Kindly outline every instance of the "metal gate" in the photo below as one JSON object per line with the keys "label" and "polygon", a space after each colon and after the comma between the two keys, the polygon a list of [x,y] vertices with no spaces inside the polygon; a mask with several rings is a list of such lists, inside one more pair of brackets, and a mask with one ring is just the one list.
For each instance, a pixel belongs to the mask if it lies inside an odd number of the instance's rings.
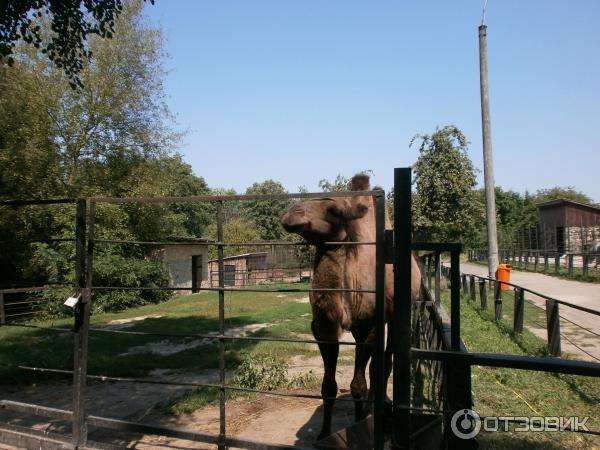
{"label": "metal gate", "polygon": [[[72,371],[49,368],[18,366],[21,370],[60,374],[72,376],[73,402],[71,411],[0,399],[0,408],[71,422],[72,432],[70,436],[42,433],[6,424],[0,424],[0,441],[14,445],[45,448],[106,448],[105,444],[88,441],[88,426],[166,436],[213,444],[220,449],[231,447],[254,449],[279,449],[302,448],[297,446],[269,444],[228,436],[225,409],[227,390],[252,392],[263,395],[306,398],[321,400],[322,396],[250,389],[228,384],[225,375],[225,351],[228,343],[239,340],[293,342],[312,344],[326,344],[330,342],[302,339],[231,336],[226,331],[225,294],[242,290],[246,292],[301,292],[320,291],[361,292],[375,294],[377,327],[374,357],[375,379],[380,380],[376,385],[374,403],[375,448],[383,449],[384,371],[383,357],[384,349],[384,299],[385,265],[384,261],[385,193],[381,190],[374,191],[261,195],[202,196],[147,198],[105,198],[16,201],[0,202],[0,206],[16,208],[29,205],[64,203],[76,203],[75,237],[76,255],[77,302],[74,308],[74,329],[44,327],[48,331],[73,331],[73,356],[74,366]],[[169,380],[152,380],[111,376],[87,373],[89,333],[129,333],[122,330],[93,329],[90,325],[90,309],[92,293],[113,290],[184,290],[180,287],[151,287],[99,286],[94,284],[93,272],[95,248],[100,245],[141,245],[159,243],[96,238],[97,206],[103,204],[160,204],[209,202],[215,206],[217,223],[217,241],[207,243],[217,248],[219,264],[219,287],[191,286],[190,291],[218,291],[219,334],[175,334],[135,332],[136,334],[209,339],[218,342],[219,356],[219,383],[179,383]],[[228,202],[347,197],[368,196],[374,199],[376,223],[376,242],[360,242],[360,245],[376,245],[376,289],[268,289],[238,288],[227,286],[227,278],[224,266],[224,247],[238,246],[242,243],[225,242],[223,236],[223,207]],[[211,388],[219,391],[219,434],[215,435],[89,415],[87,411],[85,395],[88,380],[124,383],[144,383]],[[244,242],[243,245],[307,245],[299,242]],[[323,245],[353,245],[353,242],[327,242]],[[341,345],[371,345],[344,341]],[[14,323],[8,326],[37,326]],[[338,398],[337,401],[355,401],[354,399]]]}

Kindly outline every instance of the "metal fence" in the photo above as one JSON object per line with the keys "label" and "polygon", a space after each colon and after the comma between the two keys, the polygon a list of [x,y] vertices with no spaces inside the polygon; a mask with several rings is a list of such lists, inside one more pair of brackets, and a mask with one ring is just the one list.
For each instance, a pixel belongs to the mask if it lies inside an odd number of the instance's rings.
{"label": "metal fence", "polygon": [[[488,295],[492,296],[494,304],[494,317],[497,321],[502,320],[505,291],[508,287],[512,288],[514,299],[514,304],[512,321],[514,333],[523,333],[525,317],[526,293],[542,298],[545,303],[545,309],[531,302],[529,304],[544,310],[546,315],[546,324],[535,324],[546,328],[548,352],[553,356],[561,356],[561,339],[563,338],[568,341],[580,351],[596,361],[600,362],[599,358],[575,343],[561,332],[560,319],[566,321],[580,330],[599,339],[600,334],[595,331],[574,322],[559,314],[561,306],[586,313],[596,317],[600,317],[600,311],[555,298],[509,282],[501,282],[496,279],[478,275],[461,273],[462,292],[475,302],[479,296],[481,310],[488,310]],[[449,268],[442,266],[442,273],[448,273]]]}
{"label": "metal fence", "polygon": [[[558,274],[565,270],[567,275],[573,277],[577,269],[585,277],[593,274],[600,275],[600,253],[588,252],[560,252],[555,250],[521,249],[499,249],[499,258],[500,262],[511,263],[516,268],[528,270],[539,271],[548,273],[553,272]],[[488,258],[488,254],[487,249],[472,249],[467,252],[469,261],[487,262]]]}
{"label": "metal fence", "polygon": [[[74,329],[45,327],[46,331],[73,331],[74,345],[73,358],[74,366],[72,371],[38,367],[15,366],[21,370],[68,375],[72,377],[73,402],[71,411],[0,399],[0,408],[69,421],[72,429],[71,436],[40,435],[31,430],[24,430],[6,425],[0,427],[0,440],[10,444],[27,446],[50,446],[54,442],[68,443],[77,448],[95,448],[101,444],[88,441],[88,426],[174,437],[216,445],[220,449],[235,447],[254,449],[277,449],[300,448],[296,446],[269,444],[227,436],[225,407],[227,391],[241,391],[273,396],[295,397],[323,400],[322,396],[250,389],[228,384],[225,375],[225,345],[234,341],[284,341],[318,345],[331,343],[311,339],[275,338],[228,335],[226,327],[225,295],[234,292],[307,292],[324,291],[375,293],[377,327],[374,354],[374,365],[376,384],[374,401],[374,448],[383,449],[384,371],[384,263],[385,195],[382,190],[338,193],[212,196],[153,198],[116,198],[66,199],[56,201],[60,203],[75,202],[77,207],[75,224],[76,266],[77,287],[80,298],[74,309]],[[168,336],[203,338],[218,342],[219,383],[179,383],[169,380],[154,380],[107,376],[100,374],[87,374],[89,352],[88,345],[90,333],[128,333],[122,330],[97,329],[90,327],[90,310],[92,293],[113,290],[157,290],[180,291],[186,289],[179,287],[154,287],[96,286],[93,277],[94,256],[96,245],[136,244],[136,241],[96,239],[97,204],[128,204],[187,203],[192,202],[211,202],[216,206],[217,240],[207,244],[216,246],[219,260],[218,287],[194,287],[189,291],[218,291],[219,334],[169,334]],[[325,242],[328,246],[353,245],[374,245],[376,249],[376,289],[303,289],[299,288],[269,289],[238,288],[225,286],[224,265],[224,247],[228,245],[260,245],[264,243],[226,243],[223,238],[223,207],[226,202],[344,197],[369,196],[375,199],[376,232],[377,240],[373,242]],[[125,383],[145,383],[209,388],[219,390],[219,413],[220,433],[215,435],[89,415],[86,406],[85,394],[88,380]],[[13,201],[0,203],[4,206],[18,207],[26,205],[51,204],[52,201]],[[340,345],[372,345],[367,343],[339,342]],[[164,333],[136,332],[136,334],[166,336]],[[11,323],[7,326],[31,326],[26,324]],[[341,398],[336,401],[365,401]]]}
{"label": "metal fence", "polygon": [[[490,366],[594,376],[600,376],[600,364],[554,358],[476,353],[470,352],[462,345],[460,332],[461,280],[459,257],[462,247],[458,244],[412,243],[411,191],[412,175],[410,169],[395,169],[394,232],[385,232],[385,197],[383,191],[334,193],[237,196],[208,196],[153,198],[94,198],[87,200],[62,200],[77,204],[75,233],[77,286],[81,295],[74,312],[74,367],[72,371],[20,366],[21,370],[63,374],[73,377],[73,406],[71,410],[61,410],[29,404],[0,400],[0,407],[32,414],[68,420],[72,425],[72,436],[51,436],[0,426],[0,437],[4,442],[27,447],[49,445],[53,443],[81,448],[93,448],[96,444],[87,440],[87,427],[92,426],[167,436],[214,444],[220,449],[235,447],[255,449],[286,449],[299,447],[269,444],[235,438],[227,434],[225,408],[227,390],[241,390],[265,395],[292,396],[321,400],[322,396],[247,389],[228,384],[225,375],[225,346],[235,340],[269,340],[318,344],[331,344],[308,339],[237,337],[228,335],[225,323],[225,294],[242,290],[224,285],[223,250],[226,245],[237,245],[223,242],[223,204],[229,201],[260,200],[283,200],[296,198],[344,197],[361,195],[375,197],[376,241],[359,243],[376,246],[376,284],[374,290],[335,289],[336,291],[370,293],[376,296],[376,335],[374,345],[374,412],[373,449],[382,450],[388,437],[392,448],[410,448],[436,424],[443,423],[445,447],[459,449],[476,448],[475,440],[462,440],[448,432],[450,418],[455,412],[472,406],[470,369],[472,365]],[[209,244],[217,247],[219,259],[219,287],[199,289],[219,292],[219,334],[188,334],[218,342],[219,354],[219,383],[175,383],[169,380],[153,380],[105,376],[87,373],[89,334],[100,331],[90,327],[90,305],[92,292],[145,288],[120,286],[95,286],[92,278],[95,245],[110,245],[109,240],[95,240],[96,206],[103,203],[122,204],[149,204],[211,201],[216,206],[217,222],[217,241]],[[220,431],[218,435],[87,415],[85,393],[88,380],[135,383],[175,384],[219,390],[219,413]],[[413,338],[413,330],[420,326],[416,320],[413,328],[413,306],[411,302],[411,266],[413,251],[433,252],[437,267],[441,253],[450,253],[450,325],[445,319],[437,329],[438,338],[430,339]],[[394,303],[391,332],[393,343],[393,400],[389,409],[385,403],[384,330],[385,326],[384,291],[386,263],[394,265]],[[420,405],[412,389],[411,369],[418,365],[438,368],[443,374],[433,385],[443,401],[435,405]],[[421,306],[435,312],[439,294],[441,271],[437,269],[434,298],[424,301]],[[311,292],[319,289],[260,289],[260,292]],[[441,320],[431,315],[422,315],[421,323],[425,328],[430,320]],[[17,208],[28,202],[3,202]],[[181,290],[173,287],[153,287],[148,289]],[[353,245],[357,243],[335,242],[326,245]],[[101,332],[122,333],[127,331],[102,329]],[[431,286],[429,271],[424,284]],[[49,332],[70,330],[47,328]],[[345,341],[342,345],[360,345]],[[251,293],[253,288],[242,289]],[[428,416],[425,424],[420,420]]]}

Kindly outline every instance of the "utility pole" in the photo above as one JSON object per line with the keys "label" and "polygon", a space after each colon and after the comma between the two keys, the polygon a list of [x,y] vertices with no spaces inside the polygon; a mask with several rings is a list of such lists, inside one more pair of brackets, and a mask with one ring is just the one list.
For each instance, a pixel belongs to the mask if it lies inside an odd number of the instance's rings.
{"label": "utility pole", "polygon": [[482,126],[484,170],[484,176],[486,203],[486,214],[488,245],[488,269],[490,278],[495,278],[498,262],[498,248],[496,218],[495,191],[493,168],[490,110],[489,105],[488,73],[487,54],[487,27],[482,20],[479,30],[480,83],[481,97]]}

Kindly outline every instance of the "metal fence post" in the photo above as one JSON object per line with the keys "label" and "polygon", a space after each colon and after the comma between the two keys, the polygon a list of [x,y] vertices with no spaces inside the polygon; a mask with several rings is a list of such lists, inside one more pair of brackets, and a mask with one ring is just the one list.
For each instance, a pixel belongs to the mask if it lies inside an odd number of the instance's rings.
{"label": "metal fence post", "polygon": [[87,425],[85,409],[85,395],[87,380],[88,338],[92,280],[96,206],[95,202],[90,204],[89,213],[89,223],[87,253],[85,241],[86,221],[86,201],[80,198],[77,203],[75,230],[76,240],[76,278],[80,299],[75,306],[74,315],[74,343],[73,396],[72,439],[74,447],[84,447],[87,442]]}
{"label": "metal fence post", "polygon": [[376,322],[375,335],[376,345],[373,362],[375,375],[373,379],[377,381],[374,387],[374,440],[373,444],[375,450],[383,450],[385,439],[385,426],[384,407],[386,387],[386,374],[384,358],[385,348],[385,256],[386,252],[385,243],[385,197],[383,192],[375,198],[376,205],[376,274],[375,272],[376,280]]}
{"label": "metal fence post", "polygon": [[539,263],[539,251],[536,250],[535,252],[534,267],[534,271],[536,272],[538,271]]}
{"label": "metal fence post", "polygon": [[583,275],[584,277],[588,275],[588,268],[589,264],[588,255],[584,254],[582,255],[583,263]]}
{"label": "metal fence post", "polygon": [[546,253],[544,253],[544,272],[548,272],[549,268],[548,254]]}
{"label": "metal fence post", "polygon": [[408,449],[410,445],[411,421],[410,410],[411,390],[411,270],[406,270],[412,266],[412,236],[412,222],[411,211],[412,205],[411,192],[412,174],[410,168],[395,168],[394,173],[394,191],[395,195],[394,208],[394,303],[393,318],[394,328],[393,383],[393,412],[394,418],[392,444],[394,449]]}
{"label": "metal fence post", "polygon": [[560,326],[559,303],[553,300],[546,300],[547,334],[548,332],[548,346],[551,356],[561,356],[561,343]]}
{"label": "metal fence post", "polygon": [[495,320],[499,321],[500,320],[502,319],[502,291],[501,287],[502,283],[501,283],[496,280],[494,288],[495,288],[494,302],[495,310]]}
{"label": "metal fence post", "polygon": [[555,255],[555,273],[559,273],[560,265],[560,254],[557,252]]}
{"label": "metal fence post", "polygon": [[441,256],[438,250],[435,255],[435,303],[439,306],[441,299]]}
{"label": "metal fence post", "polygon": [[4,292],[2,291],[0,291],[0,325],[4,325],[6,322],[5,306],[4,301]]}
{"label": "metal fence post", "polygon": [[487,310],[487,292],[486,281],[487,280],[483,279],[480,282],[480,305],[481,310]]}
{"label": "metal fence post", "polygon": [[226,403],[225,380],[225,341],[222,337],[225,332],[225,303],[224,299],[225,295],[224,288],[224,249],[223,242],[224,238],[223,225],[223,201],[218,201],[216,205],[217,219],[218,262],[219,310],[219,333],[221,337],[219,340],[219,382],[220,386],[219,405],[219,427],[218,450],[226,450],[225,440],[226,438]]}
{"label": "metal fence post", "polygon": [[568,272],[569,276],[573,276],[574,262],[574,256],[573,254],[569,254],[568,257]]}
{"label": "metal fence post", "polygon": [[523,289],[515,288],[514,307],[514,314],[513,329],[515,333],[522,333],[523,330],[524,316],[525,291]]}

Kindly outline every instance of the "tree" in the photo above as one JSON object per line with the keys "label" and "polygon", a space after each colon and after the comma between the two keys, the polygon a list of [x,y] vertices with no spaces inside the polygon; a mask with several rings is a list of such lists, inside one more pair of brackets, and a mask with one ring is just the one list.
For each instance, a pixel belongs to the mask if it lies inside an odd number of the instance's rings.
{"label": "tree", "polygon": [[[318,182],[318,186],[325,192],[341,192],[350,190],[350,179],[338,173],[334,181],[330,181],[326,179],[322,179]],[[355,175],[373,175],[373,171],[371,169],[367,169],[359,172]]]}
{"label": "tree", "polygon": [[543,189],[537,191],[534,196],[535,204],[558,199],[565,199],[593,206],[597,206],[590,197],[571,186],[565,187],[560,187],[556,186],[551,188]]}
{"label": "tree", "polygon": [[349,190],[349,186],[350,180],[342,175],[338,174],[333,182],[326,179],[322,179],[318,182],[318,186],[325,192],[341,192]]}
{"label": "tree", "polygon": [[[287,238],[288,235],[281,225],[280,221],[282,216],[291,204],[290,200],[256,200],[247,202],[244,206],[244,215],[255,223],[262,240],[281,240]],[[280,182],[269,179],[259,183],[255,183],[246,190],[246,195],[257,194],[283,194],[287,192]]]}
{"label": "tree", "polygon": [[462,132],[456,126],[447,126],[429,135],[416,135],[410,145],[420,140],[419,151],[420,155],[414,167],[416,191],[413,202],[415,232],[419,239],[438,241],[460,241],[464,243],[471,243],[477,239],[478,224],[483,220],[483,205],[478,198],[474,189],[476,184],[475,170],[467,154],[468,143]]}
{"label": "tree", "polygon": [[[85,86],[77,90],[70,89],[68,76],[48,60],[42,52],[30,46],[18,45],[14,48],[15,58],[13,67],[0,67],[0,199],[111,196],[178,196],[207,194],[209,190],[204,180],[193,174],[191,167],[172,151],[179,135],[173,130],[172,117],[164,101],[163,81],[165,76],[162,31],[143,22],[141,1],[126,2],[114,26],[114,39],[106,40],[96,36],[89,36],[88,44],[95,57],[93,61],[84,61],[80,74]],[[74,253],[73,243],[45,244],[22,244],[18,240],[73,236],[74,208],[70,205],[5,209],[0,213],[0,280],[0,284],[60,282],[74,281],[72,258]],[[98,204],[96,236],[140,240],[161,240],[173,235],[202,236],[211,219],[209,204],[123,205]],[[119,270],[95,272],[94,276],[111,277],[114,285],[122,284],[122,280],[149,280],[161,270],[144,259],[144,251],[136,246],[97,246],[94,265],[99,269],[119,266]],[[129,305],[138,295],[125,298],[116,294],[101,301],[114,299],[117,305]],[[50,26],[43,17],[36,19],[44,26]]]}
{"label": "tree", "polygon": [[[72,87],[83,87],[79,76],[86,61],[90,61],[93,51],[88,45],[88,36],[92,37],[111,38],[115,31],[115,23],[123,8],[123,0],[78,0],[74,1],[54,0],[11,0],[0,3],[0,61],[13,66],[15,49],[20,41],[30,44],[47,56],[58,68],[62,68],[67,76]],[[44,27],[39,23],[42,17],[48,18],[49,27]]]}

